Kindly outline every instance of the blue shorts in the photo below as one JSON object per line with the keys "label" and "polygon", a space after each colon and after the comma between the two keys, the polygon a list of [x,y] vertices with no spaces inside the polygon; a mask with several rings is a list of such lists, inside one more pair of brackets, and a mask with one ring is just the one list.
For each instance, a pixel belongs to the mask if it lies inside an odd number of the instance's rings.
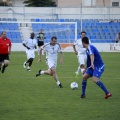
{"label": "blue shorts", "polygon": [[102,74],[104,71],[104,64],[103,66],[97,67],[96,66],[94,70],[91,68],[87,69],[86,72],[86,73],[92,77],[94,76],[95,77],[100,78]]}

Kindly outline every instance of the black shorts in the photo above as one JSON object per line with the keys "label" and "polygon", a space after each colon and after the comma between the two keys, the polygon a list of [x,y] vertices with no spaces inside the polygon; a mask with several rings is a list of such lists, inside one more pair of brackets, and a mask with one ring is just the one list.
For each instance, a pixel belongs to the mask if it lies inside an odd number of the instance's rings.
{"label": "black shorts", "polygon": [[43,46],[44,44],[44,42],[42,41],[38,41],[38,46]]}
{"label": "black shorts", "polygon": [[5,60],[9,60],[9,55],[7,54],[0,54],[0,62],[1,62]]}

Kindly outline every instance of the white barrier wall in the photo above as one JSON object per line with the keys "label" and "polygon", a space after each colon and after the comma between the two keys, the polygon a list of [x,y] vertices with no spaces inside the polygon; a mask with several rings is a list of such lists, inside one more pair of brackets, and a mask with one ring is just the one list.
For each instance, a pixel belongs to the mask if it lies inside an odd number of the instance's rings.
{"label": "white barrier wall", "polygon": [[81,7],[74,8],[71,7],[67,8],[63,7],[65,8],[53,7],[0,7],[0,17],[3,18],[11,18],[9,17],[17,18],[17,20],[28,20],[32,18],[38,18],[59,19],[63,18],[64,19],[79,19],[81,18],[81,14],[83,19],[113,19],[119,19],[120,17],[119,18],[120,11],[120,7],[85,7],[79,8]]}
{"label": "white barrier wall", "polygon": [[[120,52],[120,43],[93,43],[93,45],[97,47],[100,52]],[[21,42],[21,44],[19,43],[13,43],[12,45],[12,49],[10,50],[15,51],[25,51],[26,50],[24,46],[23,46]],[[66,47],[63,49],[65,53],[66,52],[73,52],[73,50],[72,43],[70,46]]]}

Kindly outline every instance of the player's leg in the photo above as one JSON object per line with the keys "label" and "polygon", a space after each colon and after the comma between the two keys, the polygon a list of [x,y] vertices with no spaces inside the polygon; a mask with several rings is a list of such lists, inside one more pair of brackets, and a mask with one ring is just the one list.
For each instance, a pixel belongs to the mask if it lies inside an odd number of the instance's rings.
{"label": "player's leg", "polygon": [[47,59],[46,61],[46,65],[47,64],[49,69],[44,71],[45,70],[39,70],[37,74],[36,73],[36,77],[43,74],[49,75],[53,76],[57,84],[61,89],[62,87],[62,86],[60,82],[56,73],[56,61],[50,60]]}
{"label": "player's leg", "polygon": [[32,64],[35,57],[34,50],[31,50],[29,53],[28,57],[29,59],[26,63],[28,62],[28,66],[27,71],[30,71],[30,68]]}
{"label": "player's leg", "polygon": [[1,53],[0,56],[0,70],[1,72],[2,64],[4,61],[4,57]]}
{"label": "player's leg", "polygon": [[38,46],[38,55],[40,55],[40,46]]}
{"label": "player's leg", "polygon": [[38,55],[40,55],[40,41],[38,41],[37,45],[38,43]]}
{"label": "player's leg", "polygon": [[1,71],[3,74],[6,68],[9,64],[10,63],[9,60],[9,55],[7,54],[2,56],[4,57],[3,58]]}
{"label": "player's leg", "polygon": [[34,50],[31,50],[27,51],[26,55],[27,53],[27,61],[24,62],[23,66],[25,69],[27,64],[28,64],[27,71],[30,71],[30,68],[32,64],[35,57]]}
{"label": "player's leg", "polygon": [[86,59],[87,59],[85,55],[79,55],[78,58],[79,66],[77,71],[76,72],[76,76],[78,76],[81,71],[82,74],[82,76],[85,69]]}
{"label": "player's leg", "polygon": [[80,98],[85,98],[86,94],[86,89],[87,83],[87,79],[91,77],[93,73],[93,69],[91,68],[89,68],[89,70],[88,68],[83,76],[82,83],[82,93]]}
{"label": "player's leg", "polygon": [[4,60],[3,64],[2,62],[2,67],[1,71],[3,74],[6,68],[9,64],[10,63],[9,60]]}
{"label": "player's leg", "polygon": [[108,91],[106,87],[100,80],[100,78],[104,70],[104,68],[100,69],[102,68],[97,68],[99,69],[95,69],[93,73],[93,77],[92,78],[95,83],[105,92],[105,97],[103,98],[107,99],[107,98],[112,96],[109,91]]}
{"label": "player's leg", "polygon": [[51,72],[53,76],[53,77],[55,80],[57,84],[60,88],[62,88],[62,84],[60,82],[58,78],[58,76],[56,72],[56,68],[54,66],[51,68]]}

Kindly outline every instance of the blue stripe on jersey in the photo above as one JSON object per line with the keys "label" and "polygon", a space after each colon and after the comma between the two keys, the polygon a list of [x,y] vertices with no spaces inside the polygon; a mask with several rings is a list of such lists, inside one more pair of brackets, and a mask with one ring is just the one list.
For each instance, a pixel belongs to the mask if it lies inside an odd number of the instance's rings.
{"label": "blue stripe on jersey", "polygon": [[88,57],[87,62],[87,67],[90,67],[91,66],[91,62],[90,55],[94,55],[94,66],[96,67],[100,66],[98,67],[102,66],[101,67],[104,65],[103,61],[99,52],[96,48],[97,47],[92,46],[94,45],[89,45],[88,49],[87,50],[87,59]]}

